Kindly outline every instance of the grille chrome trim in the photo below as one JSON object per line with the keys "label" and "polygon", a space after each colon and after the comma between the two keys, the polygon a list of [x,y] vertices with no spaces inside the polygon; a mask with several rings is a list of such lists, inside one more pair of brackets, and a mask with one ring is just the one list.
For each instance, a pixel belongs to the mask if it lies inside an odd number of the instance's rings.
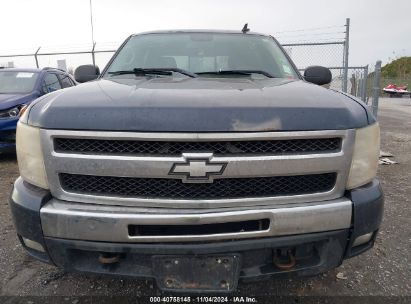
{"label": "grille chrome trim", "polygon": [[[236,206],[263,206],[320,201],[333,199],[343,196],[352,156],[355,136],[355,130],[336,130],[289,132],[226,133],[152,133],[50,130],[41,129],[46,170],[52,195],[57,198],[63,200],[97,204],[148,207],[175,208],[216,208]],[[213,156],[213,162],[228,162],[227,166],[223,174],[214,178],[231,178],[310,174],[336,172],[337,176],[335,187],[326,192],[303,195],[251,198],[203,200],[171,199],[151,199],[80,194],[64,191],[60,184],[58,174],[63,173],[115,176],[159,178],[180,178],[168,174],[171,167],[175,163],[184,161],[183,156],[174,157],[138,156],[90,155],[67,153],[59,153],[54,150],[53,142],[55,137],[90,138],[144,140],[160,140],[169,141],[176,140],[199,141],[279,139],[314,138],[321,138],[338,137],[342,138],[341,150],[337,152],[312,154],[272,155],[250,156]]]}
{"label": "grille chrome trim", "polygon": [[159,156],[178,156],[184,153],[195,152],[207,152],[212,153],[216,156],[245,155],[279,155],[309,153],[324,153],[335,152],[341,149],[341,138],[336,137],[326,138],[281,139],[271,140],[223,141],[169,141],[147,140],[130,140],[118,139],[114,140],[100,139],[55,137],[54,144],[56,152],[63,153],[112,155]]}

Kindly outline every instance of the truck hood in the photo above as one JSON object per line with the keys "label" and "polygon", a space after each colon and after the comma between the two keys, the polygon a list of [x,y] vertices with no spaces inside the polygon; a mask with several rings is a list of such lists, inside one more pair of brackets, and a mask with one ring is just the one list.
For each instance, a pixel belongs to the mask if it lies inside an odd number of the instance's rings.
{"label": "truck hood", "polygon": [[29,112],[28,123],[40,127],[50,129],[130,131],[197,132],[229,132],[345,129],[362,127],[368,125],[367,112],[363,105],[349,97],[334,91],[298,80],[280,79],[252,80],[245,78],[181,78],[165,77],[136,79],[115,78],[111,80],[103,79],[52,93],[34,103]]}

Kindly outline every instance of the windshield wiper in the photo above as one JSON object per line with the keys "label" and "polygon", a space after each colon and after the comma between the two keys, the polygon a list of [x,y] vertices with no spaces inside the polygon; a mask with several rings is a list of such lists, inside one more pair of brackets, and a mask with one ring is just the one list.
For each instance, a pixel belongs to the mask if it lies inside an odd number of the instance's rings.
{"label": "windshield wiper", "polygon": [[194,73],[182,69],[176,68],[135,68],[131,70],[123,70],[111,72],[107,73],[114,76],[117,75],[133,74],[137,76],[143,76],[151,74],[171,76],[173,71],[174,72],[175,72],[194,78],[198,77],[198,75]]}
{"label": "windshield wiper", "polygon": [[260,74],[265,76],[269,78],[274,78],[274,76],[269,73],[265,71],[255,70],[219,70],[221,71],[217,71],[199,72],[195,73],[198,75],[206,74],[225,75],[244,75],[249,76],[252,74]]}

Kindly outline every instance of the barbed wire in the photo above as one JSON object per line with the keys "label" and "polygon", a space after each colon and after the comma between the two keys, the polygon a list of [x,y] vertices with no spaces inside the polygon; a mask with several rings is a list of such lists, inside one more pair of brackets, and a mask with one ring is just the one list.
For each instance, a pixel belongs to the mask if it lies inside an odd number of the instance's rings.
{"label": "barbed wire", "polygon": [[[318,38],[314,40],[315,39],[306,39],[300,40],[302,39],[296,40],[282,40],[281,39],[280,44],[304,44],[308,43],[327,42],[333,42],[340,43],[345,41],[344,37],[335,37],[331,38]],[[279,38],[278,40],[280,40]]]}
{"label": "barbed wire", "polygon": [[289,35],[277,36],[275,37],[277,38],[292,37],[310,36],[317,36],[328,35],[332,35],[345,34],[345,32],[328,32],[324,33],[320,33],[306,34]]}
{"label": "barbed wire", "polygon": [[[39,54],[43,52],[56,52],[56,53],[60,52],[83,51],[90,51],[94,46],[90,43],[77,43],[79,44],[55,45],[43,45],[40,47]],[[39,47],[35,46],[35,47],[16,48],[10,49],[6,49],[0,50],[0,55],[4,56],[5,55],[9,55],[13,58],[13,54],[25,54],[25,53],[29,54],[33,54],[37,51]],[[115,50],[120,46],[121,42],[105,42],[101,43],[96,43],[95,50],[103,50],[108,49]]]}
{"label": "barbed wire", "polygon": [[338,28],[345,27],[345,25],[337,25],[333,26],[321,27],[314,28],[310,28],[300,29],[290,30],[274,32],[275,33],[277,34],[282,33],[301,32],[306,31],[312,31],[328,29],[334,28]]}
{"label": "barbed wire", "polygon": [[[344,40],[344,37],[335,36],[333,37],[326,37],[332,35],[340,35],[346,32],[342,31],[320,32],[320,33],[314,31],[323,30],[337,28],[342,28],[346,25],[334,25],[336,26],[316,27],[317,28],[300,29],[281,31],[274,32],[274,37],[279,40],[297,40],[294,42],[310,42],[315,39],[300,39],[297,37],[316,37],[315,41],[334,41]],[[94,46],[90,43],[76,43],[74,44],[44,45],[41,46],[40,53],[46,50],[61,51],[68,52],[74,50],[91,50]],[[38,48],[38,46],[34,46],[32,47],[6,49],[0,50],[0,55],[12,54],[16,52],[24,53],[25,50],[28,53],[35,52]],[[103,42],[97,42],[95,47],[96,49],[117,48],[122,42],[113,42],[105,41]],[[288,33],[300,33],[298,34],[286,34]],[[283,35],[277,35],[278,34],[285,34]]]}

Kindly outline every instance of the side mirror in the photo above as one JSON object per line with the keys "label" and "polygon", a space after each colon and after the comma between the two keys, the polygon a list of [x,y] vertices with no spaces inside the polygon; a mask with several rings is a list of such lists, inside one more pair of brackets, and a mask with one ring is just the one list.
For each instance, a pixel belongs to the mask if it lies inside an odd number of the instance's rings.
{"label": "side mirror", "polygon": [[74,73],[74,77],[77,82],[82,83],[97,79],[100,74],[100,69],[96,66],[95,66],[91,64],[87,65],[82,65],[76,68],[75,72]]}
{"label": "side mirror", "polygon": [[43,92],[43,90],[35,90],[33,94],[35,98],[41,97],[42,96],[46,93]]}
{"label": "side mirror", "polygon": [[329,84],[332,80],[332,76],[331,71],[327,68],[320,66],[310,66],[305,69],[304,74],[304,79],[308,82],[313,83],[319,85]]}

